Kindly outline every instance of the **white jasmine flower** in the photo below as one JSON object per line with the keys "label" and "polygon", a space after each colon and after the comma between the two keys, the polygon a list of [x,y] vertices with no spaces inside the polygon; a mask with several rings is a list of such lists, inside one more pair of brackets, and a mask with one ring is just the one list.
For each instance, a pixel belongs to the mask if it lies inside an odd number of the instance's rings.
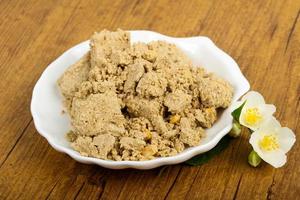
{"label": "white jasmine flower", "polygon": [[259,129],[252,133],[249,141],[253,148],[256,153],[266,162],[270,164],[276,168],[283,166],[286,162],[286,154],[291,148],[295,142],[295,135],[292,130],[286,127],[281,127],[280,123],[272,116],[268,121],[261,125]]}
{"label": "white jasmine flower", "polygon": [[276,110],[276,106],[269,104],[265,104],[265,101],[263,97],[260,93],[254,91],[250,91],[245,95],[239,103],[239,105],[240,105],[245,102],[245,104],[241,112],[239,119],[240,124],[244,126],[249,128],[254,131],[258,129],[260,126],[262,124],[271,118],[273,114]]}

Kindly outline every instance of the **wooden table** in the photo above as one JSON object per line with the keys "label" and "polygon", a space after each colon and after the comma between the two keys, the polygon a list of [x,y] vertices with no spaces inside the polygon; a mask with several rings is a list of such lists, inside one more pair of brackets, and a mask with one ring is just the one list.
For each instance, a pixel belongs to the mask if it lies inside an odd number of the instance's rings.
{"label": "wooden table", "polygon": [[247,158],[250,148],[246,131],[242,137],[233,141],[228,148],[208,163],[197,167],[193,167],[182,164],[144,171],[132,170],[110,170],[95,166],[78,163],[66,155],[55,151],[37,132],[33,124],[29,108],[33,86],[47,65],[70,47],[88,38],[95,31],[106,29],[114,30],[119,27],[125,29],[143,29],[152,30],[173,36],[207,35],[219,46],[235,58],[254,90],[260,91],[268,102],[277,105],[276,116],[282,124],[293,129],[300,139],[300,7],[300,0],[263,0],[251,1],[247,0],[157,1],[135,1],[106,0],[102,1],[80,0],[46,0],[42,1],[2,0],[0,4],[0,70],[0,199],[165,199],[300,199],[300,146],[298,141],[288,156],[288,162],[283,168],[275,169],[265,163],[258,168],[248,167]]}

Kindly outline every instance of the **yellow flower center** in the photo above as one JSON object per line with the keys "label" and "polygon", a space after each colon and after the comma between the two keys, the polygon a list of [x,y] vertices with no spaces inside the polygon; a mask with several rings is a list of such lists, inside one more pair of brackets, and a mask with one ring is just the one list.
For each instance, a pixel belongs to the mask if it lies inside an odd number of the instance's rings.
{"label": "yellow flower center", "polygon": [[262,150],[269,151],[275,150],[279,148],[279,144],[278,139],[275,135],[266,135],[259,141],[259,145]]}
{"label": "yellow flower center", "polygon": [[245,113],[244,118],[245,118],[245,122],[250,125],[253,125],[257,123],[262,120],[262,116],[258,108],[248,108]]}

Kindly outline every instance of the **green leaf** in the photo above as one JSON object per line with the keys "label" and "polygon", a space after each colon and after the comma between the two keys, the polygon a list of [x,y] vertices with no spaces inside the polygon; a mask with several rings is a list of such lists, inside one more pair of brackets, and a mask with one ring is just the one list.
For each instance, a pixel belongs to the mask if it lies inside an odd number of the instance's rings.
{"label": "green leaf", "polygon": [[234,110],[231,114],[235,121],[236,120],[238,123],[239,121],[239,120],[242,109],[244,106],[246,102],[246,100],[241,106]]}
{"label": "green leaf", "polygon": [[185,162],[187,164],[192,166],[196,166],[201,165],[207,162],[211,159],[216,155],[218,154],[228,147],[230,142],[232,138],[230,136],[226,135],[227,136],[224,136],[214,148],[207,152],[196,156],[192,158]]}

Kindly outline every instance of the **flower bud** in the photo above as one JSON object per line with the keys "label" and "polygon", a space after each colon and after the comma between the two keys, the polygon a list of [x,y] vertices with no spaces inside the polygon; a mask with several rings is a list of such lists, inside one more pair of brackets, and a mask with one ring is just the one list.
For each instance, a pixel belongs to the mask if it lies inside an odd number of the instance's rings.
{"label": "flower bud", "polygon": [[238,122],[234,120],[232,127],[232,128],[229,133],[229,137],[230,136],[234,138],[239,137],[241,134],[241,126]]}
{"label": "flower bud", "polygon": [[248,158],[248,162],[251,166],[256,167],[261,163],[261,159],[259,155],[253,150],[252,150],[249,155]]}

